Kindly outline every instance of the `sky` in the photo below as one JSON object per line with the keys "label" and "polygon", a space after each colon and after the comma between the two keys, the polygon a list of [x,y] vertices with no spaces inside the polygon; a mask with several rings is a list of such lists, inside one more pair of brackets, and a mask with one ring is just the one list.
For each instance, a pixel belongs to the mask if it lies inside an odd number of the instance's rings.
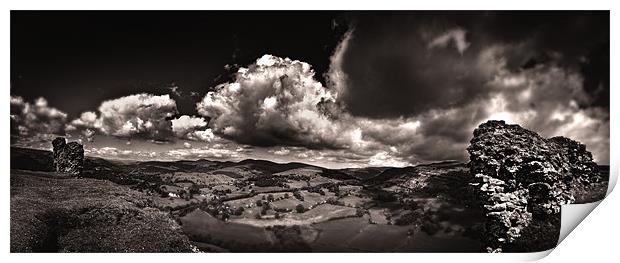
{"label": "sky", "polygon": [[493,119],[519,124],[546,137],[565,136],[584,143],[599,164],[609,164],[609,12],[547,11],[496,12],[488,11],[377,11],[353,12],[308,11],[11,11],[11,142],[14,146],[49,149],[53,138],[61,136],[84,143],[86,155],[113,159],[144,160],[212,159],[217,160],[265,159],[280,162],[302,162],[333,168],[377,166],[403,166],[446,160],[468,161],[467,148],[473,131],[480,123]]}

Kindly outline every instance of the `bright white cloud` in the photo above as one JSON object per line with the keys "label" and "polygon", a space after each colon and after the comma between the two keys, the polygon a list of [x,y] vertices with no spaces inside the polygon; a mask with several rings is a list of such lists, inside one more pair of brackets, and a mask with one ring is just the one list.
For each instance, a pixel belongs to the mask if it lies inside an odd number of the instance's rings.
{"label": "bright white cloud", "polygon": [[209,142],[215,139],[215,135],[207,127],[207,122],[204,118],[185,115],[173,118],[178,112],[175,101],[168,95],[137,94],[106,101],[101,104],[98,113],[90,111],[82,113],[80,117],[70,122],[66,127],[67,132],[80,135],[91,141],[96,132],[117,137],[130,138],[136,137],[158,141],[168,141],[177,138]]}
{"label": "bright white cloud", "polygon": [[101,123],[101,131],[105,134],[122,137],[130,137],[134,135],[144,135],[149,138],[158,139],[164,139],[171,133],[171,123],[170,118],[176,114],[177,110],[175,101],[171,99],[169,95],[165,95],[157,96],[149,94],[137,94],[103,102],[99,108]]}
{"label": "bright white cloud", "polygon": [[589,99],[582,86],[583,80],[579,72],[561,68],[554,65],[549,65],[515,73],[505,72],[497,76],[489,85],[497,92],[484,104],[488,112],[488,119],[503,120],[510,123],[517,123],[527,128],[539,132],[543,137],[564,136],[584,143],[593,154],[595,161],[603,163],[609,163],[609,114],[598,108],[582,108],[578,106],[579,102],[587,103]]}
{"label": "bright white cloud", "polygon": [[36,136],[44,134],[60,134],[64,133],[64,126],[67,120],[67,114],[55,108],[49,106],[47,100],[41,97],[37,98],[33,103],[26,102],[22,97],[16,96],[11,96],[10,100],[11,116],[10,114],[11,124],[11,134],[14,135],[23,137],[28,136]]}
{"label": "bright white cloud", "polygon": [[81,114],[79,118],[72,121],[66,128],[68,132],[81,131],[88,129],[107,135],[126,138],[139,137],[156,140],[169,140],[173,135],[171,118],[177,114],[176,102],[167,95],[158,96],[144,93],[145,94],[138,94],[105,101],[99,106],[98,113],[92,112],[85,112]]}
{"label": "bright white cloud", "polygon": [[271,150],[269,151],[276,155],[288,155],[290,152],[290,150],[284,147],[279,148],[281,149],[275,150]]}
{"label": "bright white cloud", "polygon": [[195,117],[184,115],[171,120],[172,124],[172,130],[178,138],[183,138],[191,140],[200,141],[205,141],[209,142],[216,138],[215,137],[211,130],[206,128],[208,123],[204,118],[200,117]]}
{"label": "bright white cloud", "polygon": [[391,153],[385,151],[381,151],[369,158],[369,160],[368,165],[373,166],[382,166],[399,167],[403,167],[409,165],[409,163],[405,161],[400,160],[400,158],[391,155]]}
{"label": "bright white cloud", "polygon": [[335,100],[335,94],[326,88],[314,78],[314,72],[309,64],[300,61],[266,55],[257,60],[256,63],[246,68],[241,68],[237,71],[235,82],[219,85],[215,91],[208,93],[197,106],[197,110],[201,115],[211,118],[211,127],[216,134],[244,143],[261,146],[278,145],[299,145],[319,147],[345,147],[349,145],[355,134],[345,130],[340,123],[332,121],[329,116],[330,106]]}

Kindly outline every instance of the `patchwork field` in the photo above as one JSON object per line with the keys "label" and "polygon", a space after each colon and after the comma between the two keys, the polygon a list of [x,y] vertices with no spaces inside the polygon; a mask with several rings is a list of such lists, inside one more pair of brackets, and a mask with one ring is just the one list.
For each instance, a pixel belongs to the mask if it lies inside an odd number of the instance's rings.
{"label": "patchwork field", "polygon": [[483,252],[481,229],[484,217],[468,187],[469,175],[465,165],[458,163],[444,163],[402,168],[372,168],[332,170],[297,163],[280,164],[264,161],[248,160],[237,163],[200,160],[169,163],[153,162],[122,164],[87,157],[84,178],[63,177],[49,171],[49,166],[43,164],[48,156],[42,151],[12,149],[19,158],[42,160],[36,171],[18,170],[30,168],[15,161],[11,171],[11,251],[124,251],[140,251],[273,252],[277,251],[370,252]]}

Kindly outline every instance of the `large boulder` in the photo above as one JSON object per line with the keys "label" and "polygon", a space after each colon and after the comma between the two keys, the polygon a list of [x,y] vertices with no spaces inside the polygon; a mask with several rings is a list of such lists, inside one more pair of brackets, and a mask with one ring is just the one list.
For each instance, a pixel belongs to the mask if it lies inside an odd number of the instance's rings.
{"label": "large boulder", "polygon": [[66,138],[58,137],[52,141],[54,162],[54,168],[57,173],[77,175],[79,176],[82,174],[84,158],[84,150],[82,145],[76,142],[67,143],[65,139]]}
{"label": "large boulder", "polygon": [[470,172],[474,176],[472,185],[476,188],[476,195],[486,213],[485,232],[487,252],[500,252],[509,250],[510,245],[520,240],[524,231],[535,219],[558,215],[562,204],[569,204],[575,200],[572,189],[597,182],[601,179],[598,167],[593,161],[591,153],[587,151],[585,145],[564,137],[557,137],[546,139],[533,132],[516,125],[509,125],[502,121],[489,121],[480,125],[475,131],[468,150],[470,157]]}

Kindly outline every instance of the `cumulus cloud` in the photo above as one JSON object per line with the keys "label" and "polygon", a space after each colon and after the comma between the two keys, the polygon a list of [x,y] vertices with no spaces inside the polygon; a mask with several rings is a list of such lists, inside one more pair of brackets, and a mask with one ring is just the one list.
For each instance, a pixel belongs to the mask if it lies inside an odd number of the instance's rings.
{"label": "cumulus cloud", "polygon": [[47,100],[42,97],[37,98],[33,103],[29,103],[19,96],[11,96],[10,103],[11,135],[23,137],[30,136],[37,136],[45,134],[64,134],[64,127],[67,121],[67,114],[55,108],[49,106]]}
{"label": "cumulus cloud", "polygon": [[168,95],[157,96],[149,94],[137,94],[110,100],[104,101],[99,108],[101,124],[101,131],[106,134],[121,137],[129,137],[137,135],[141,135],[151,139],[163,140],[168,139],[171,131],[171,118],[177,113],[176,104]]}
{"label": "cumulus cloud", "polygon": [[68,131],[96,130],[103,134],[118,137],[127,138],[138,137],[160,141],[165,141],[170,139],[173,135],[171,118],[178,113],[175,101],[168,95],[163,95],[159,96],[143,93],[123,97],[105,101],[98,107],[98,114],[94,112],[85,112],[81,114],[79,118],[72,121],[67,127]]}
{"label": "cumulus cloud", "polygon": [[79,135],[91,142],[93,141],[97,130],[102,130],[102,120],[98,117],[96,113],[91,111],[87,111],[82,113],[79,118],[75,119],[66,125],[65,129],[70,135],[78,131]]}
{"label": "cumulus cloud", "polygon": [[[289,155],[292,149],[296,150],[295,155],[315,161],[319,160],[365,162],[377,165],[381,163],[399,166],[425,160],[409,150],[412,144],[420,145],[424,137],[419,134],[420,121],[413,118],[375,119],[352,116],[337,103],[338,93],[325,87],[314,79],[314,73],[308,63],[267,55],[257,60],[255,64],[239,69],[234,82],[221,85],[214,91],[208,93],[197,106],[198,112],[211,120],[211,127],[215,133],[241,143],[259,146],[290,146],[272,149],[268,152],[277,155]],[[296,152],[299,147],[320,150],[307,152]]]}
{"label": "cumulus cloud", "polygon": [[171,120],[172,126],[172,130],[178,138],[183,138],[191,140],[200,141],[205,141],[209,142],[215,139],[215,137],[211,129],[206,128],[208,123],[204,118],[200,117],[195,117],[184,115],[177,118]]}
{"label": "cumulus cloud", "polygon": [[154,140],[159,142],[172,140],[178,138],[200,141],[212,141],[215,137],[210,129],[206,128],[207,122],[204,118],[185,115],[174,118],[178,113],[176,102],[168,95],[137,94],[104,101],[99,107],[98,112],[88,111],[81,114],[79,118],[73,120],[65,127],[68,133],[77,133],[90,141],[96,133],[124,138],[140,138]]}
{"label": "cumulus cloud", "polygon": [[335,94],[326,88],[314,78],[315,74],[310,65],[304,62],[269,55],[265,55],[247,68],[240,68],[236,74],[234,82],[220,85],[215,90],[208,93],[197,106],[198,113],[211,119],[211,127],[216,134],[242,143],[259,146],[286,145],[300,145],[315,148],[330,148],[347,147],[356,137],[355,131],[347,131],[337,122],[332,121],[335,98]]}

